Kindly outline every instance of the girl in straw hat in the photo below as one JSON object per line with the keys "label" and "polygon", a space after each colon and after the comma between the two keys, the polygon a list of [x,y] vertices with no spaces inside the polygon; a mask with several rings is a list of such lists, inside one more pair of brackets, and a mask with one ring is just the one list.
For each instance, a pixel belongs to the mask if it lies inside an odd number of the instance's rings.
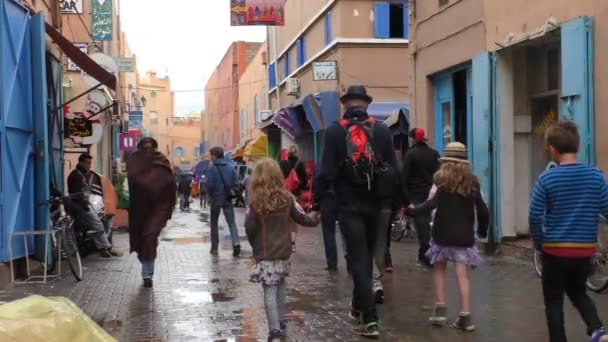
{"label": "girl in straw hat", "polygon": [[413,215],[424,213],[436,210],[433,225],[431,249],[427,252],[427,257],[433,266],[435,295],[435,305],[429,321],[432,325],[443,326],[447,320],[447,313],[445,289],[446,270],[448,261],[456,263],[456,273],[461,299],[461,310],[458,318],[452,326],[467,331],[475,330],[471,317],[469,269],[476,267],[483,261],[475,247],[475,224],[477,218],[478,228],[478,234],[481,238],[486,236],[489,223],[489,210],[481,195],[480,184],[477,178],[472,172],[467,156],[466,146],[457,142],[446,145],[444,157],[440,158],[442,164],[434,180],[437,188],[436,192],[432,198],[420,205],[409,209]]}

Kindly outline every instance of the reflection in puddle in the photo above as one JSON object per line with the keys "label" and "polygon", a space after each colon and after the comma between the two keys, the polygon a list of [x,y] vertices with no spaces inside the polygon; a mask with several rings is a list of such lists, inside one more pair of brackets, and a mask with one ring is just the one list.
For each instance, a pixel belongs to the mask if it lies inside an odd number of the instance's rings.
{"label": "reflection in puddle", "polygon": [[209,243],[210,240],[209,237],[183,237],[181,238],[161,238],[161,241],[169,242],[173,242],[177,244],[192,244],[205,243]]}
{"label": "reflection in puddle", "polygon": [[225,293],[213,293],[206,291],[191,291],[180,289],[175,291],[176,294],[181,297],[181,302],[187,304],[209,303],[224,302],[232,301],[236,297],[226,295]]}

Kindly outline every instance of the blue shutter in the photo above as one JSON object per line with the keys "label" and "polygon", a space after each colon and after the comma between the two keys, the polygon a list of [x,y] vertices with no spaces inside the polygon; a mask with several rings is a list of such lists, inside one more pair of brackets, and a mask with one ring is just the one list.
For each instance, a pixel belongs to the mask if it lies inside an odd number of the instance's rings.
{"label": "blue shutter", "polygon": [[276,87],[276,70],[275,63],[273,63],[269,65],[268,69],[269,85],[270,89],[272,89]]}
{"label": "blue shutter", "polygon": [[472,74],[472,84],[473,106],[471,125],[472,131],[468,133],[472,138],[472,146],[470,146],[474,173],[479,177],[482,189],[487,197],[490,193],[490,152],[489,148],[490,144],[490,136],[491,126],[490,122],[491,104],[491,69],[489,53],[485,52],[478,55],[473,58]]}
{"label": "blue shutter", "polygon": [[405,39],[409,39],[409,2],[405,2],[404,4],[403,2],[403,38]]}
{"label": "blue shutter", "polygon": [[593,81],[593,22],[591,17],[581,17],[563,24],[561,30],[561,82],[562,86],[561,107],[561,119],[572,120],[578,127],[581,139],[580,149],[578,156],[579,162],[595,165],[594,116]]}
{"label": "blue shutter", "polygon": [[290,67],[290,58],[289,51],[286,51],[283,58],[284,58],[284,78],[287,78],[291,72]]}
{"label": "blue shutter", "polygon": [[325,17],[325,45],[327,46],[331,43],[332,39],[332,21],[331,12],[328,12]]}
{"label": "blue shutter", "polygon": [[[50,160],[49,156],[48,105],[46,61],[45,21],[43,13],[40,13],[31,18],[32,50],[33,92],[33,104],[34,132],[35,140],[34,147],[35,155],[34,159],[35,195],[35,203],[39,203],[46,200],[50,197]],[[38,230],[45,230],[50,224],[50,213],[47,207],[36,206],[35,228]],[[44,246],[45,238],[39,235],[36,239],[36,255],[42,260],[44,260],[45,245]],[[49,258],[53,257],[49,247],[47,251]],[[51,242],[49,238],[48,242],[49,246]]]}
{"label": "blue shutter", "polygon": [[374,2],[374,28],[375,38],[381,38],[385,39],[390,37],[390,6],[388,2]]}
{"label": "blue shutter", "polygon": [[298,67],[302,66],[305,63],[306,59],[305,42],[303,37],[298,39],[296,43],[297,53],[297,63]]}
{"label": "blue shutter", "polygon": [[447,123],[451,128],[451,134],[447,141],[452,141],[454,129],[452,122],[454,107],[452,74],[448,73],[440,76],[434,80],[435,94],[435,143],[437,150],[441,153],[443,153],[444,145],[444,127]]}

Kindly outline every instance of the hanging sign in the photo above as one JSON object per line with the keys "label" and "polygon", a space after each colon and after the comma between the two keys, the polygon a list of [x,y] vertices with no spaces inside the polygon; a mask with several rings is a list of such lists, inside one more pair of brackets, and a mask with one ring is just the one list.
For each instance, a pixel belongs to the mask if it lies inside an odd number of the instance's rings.
{"label": "hanging sign", "polygon": [[120,135],[120,151],[132,152],[136,150],[137,146],[138,136],[133,135],[128,133],[123,133],[121,134]]}
{"label": "hanging sign", "polygon": [[135,59],[133,58],[120,57],[115,59],[117,63],[119,68],[119,72],[134,72],[135,70]]}
{"label": "hanging sign", "polygon": [[129,130],[141,130],[143,127],[143,112],[141,111],[131,111],[129,115]]}
{"label": "hanging sign", "polygon": [[274,26],[284,26],[285,22],[285,0],[231,0],[231,26],[238,26],[261,25]]}
{"label": "hanging sign", "polygon": [[83,12],[83,0],[59,0],[59,7],[62,14],[82,14]]}
{"label": "hanging sign", "polygon": [[[68,58],[67,71],[74,72],[80,72],[81,68],[71,60],[69,59]],[[74,46],[81,50],[83,53],[88,54],[88,44],[86,43],[74,43]]]}
{"label": "hanging sign", "polygon": [[101,110],[109,105],[107,97],[100,90],[96,90],[89,93],[85,109],[81,112],[72,113],[68,111],[64,113],[65,119],[66,142],[65,143],[66,147],[73,147],[93,145],[99,143],[103,136],[105,121],[105,113]]}
{"label": "hanging sign", "polygon": [[113,13],[112,0],[91,0],[91,33],[95,41],[111,41],[113,34]]}

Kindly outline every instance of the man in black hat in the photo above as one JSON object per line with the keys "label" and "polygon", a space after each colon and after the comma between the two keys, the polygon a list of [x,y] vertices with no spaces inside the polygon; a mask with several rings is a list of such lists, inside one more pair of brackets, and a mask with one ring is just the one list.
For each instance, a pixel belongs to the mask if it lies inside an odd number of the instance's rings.
{"label": "man in black hat", "polygon": [[[439,168],[439,153],[428,145],[424,130],[420,128],[414,128],[409,132],[409,136],[413,144],[404,157],[402,176],[403,193],[407,202],[416,205],[420,204],[427,200],[433,184],[433,177]],[[428,268],[432,268],[425,254],[429,250],[431,236],[430,215],[417,215],[414,219],[419,243],[418,266]]]}
{"label": "man in black hat", "polygon": [[[370,174],[366,174],[367,181],[358,181],[353,175],[359,172],[353,172],[352,156],[348,156],[347,139],[347,131],[361,127],[367,127],[366,136],[371,138],[367,147],[373,150],[371,161],[374,165],[381,163],[395,167],[395,161],[391,134],[387,127],[371,119],[367,112],[368,105],[372,102],[372,97],[368,95],[364,85],[349,86],[347,93],[340,99],[344,110],[343,119],[330,126],[326,132],[320,170],[317,180],[315,199],[322,199],[328,189],[334,189],[340,218],[340,224],[345,236],[351,265],[354,288],[350,315],[361,323],[354,332],[366,337],[379,338],[378,316],[372,289],[372,269],[377,221],[382,208],[383,197],[376,191],[376,180],[381,178]],[[319,210],[319,201],[315,201],[314,210]]]}

